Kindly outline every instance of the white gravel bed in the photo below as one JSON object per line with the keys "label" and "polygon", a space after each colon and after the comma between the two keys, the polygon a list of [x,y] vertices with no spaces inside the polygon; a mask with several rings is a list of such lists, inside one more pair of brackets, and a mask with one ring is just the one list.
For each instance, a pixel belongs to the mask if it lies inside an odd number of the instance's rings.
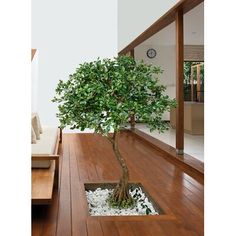
{"label": "white gravel bed", "polygon": [[120,215],[118,216],[127,215],[157,215],[159,214],[154,208],[152,204],[145,195],[145,194],[139,186],[138,188],[134,188],[132,192],[130,189],[130,193],[136,201],[136,205],[134,207],[125,209],[113,208],[109,207],[107,200],[110,195],[112,194],[113,190],[109,189],[104,189],[98,188],[94,191],[88,190],[90,191],[86,191],[87,201],[88,201],[89,211],[90,215],[95,216],[113,216]]}

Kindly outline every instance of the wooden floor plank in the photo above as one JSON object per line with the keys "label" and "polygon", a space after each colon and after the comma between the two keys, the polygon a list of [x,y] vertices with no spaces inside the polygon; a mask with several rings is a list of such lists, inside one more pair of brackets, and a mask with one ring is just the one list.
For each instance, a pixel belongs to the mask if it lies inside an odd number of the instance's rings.
{"label": "wooden floor plank", "polygon": [[119,236],[119,233],[117,228],[115,222],[111,221],[105,221],[101,220],[100,223],[102,228],[103,234],[105,236]]}
{"label": "wooden floor plank", "polygon": [[70,167],[71,173],[70,177],[71,187],[71,206],[72,226],[72,235],[75,236],[83,236],[87,235],[86,218],[87,214],[85,213],[87,209],[85,205],[88,203],[82,201],[83,197],[82,199],[81,192],[82,192],[80,183],[78,184],[80,181],[78,168],[77,161],[77,154],[72,143],[73,143],[75,137],[71,135],[69,140],[70,146]]}
{"label": "wooden floor plank", "polygon": [[121,173],[120,167],[117,163],[110,144],[105,138],[95,134],[63,134],[62,158],[61,171],[60,175],[61,181],[59,191],[49,209],[50,210],[39,211],[39,215],[33,215],[32,220],[32,235],[70,235],[86,236],[91,235],[101,236],[105,235],[124,236],[146,235],[154,236],[158,235],[163,236],[179,235],[184,236],[202,236],[204,233],[204,223],[203,219],[204,209],[204,183],[201,178],[194,174],[190,174],[180,166],[173,163],[161,153],[130,133],[125,132],[121,134],[119,144],[121,152],[125,159],[130,170],[130,182],[141,182],[154,200],[158,202],[165,212],[166,215],[154,217],[93,217],[89,216],[84,187],[84,183],[89,182],[113,182],[118,180]]}
{"label": "wooden floor plank", "polygon": [[136,236],[152,236],[150,230],[149,225],[144,222],[140,221],[142,222],[130,222],[130,224],[134,231]]}
{"label": "wooden floor plank", "polygon": [[67,139],[66,139],[64,140],[63,141],[63,159],[62,164],[61,179],[61,183],[59,197],[58,221],[57,226],[57,235],[59,236],[63,236],[65,235],[70,236],[71,234],[71,206],[70,185],[70,170],[69,155],[70,157],[69,148],[69,143]]}
{"label": "wooden floor plank", "polygon": [[104,235],[102,229],[102,228],[99,221],[98,220],[88,219],[87,222],[87,228],[88,236],[102,236]]}
{"label": "wooden floor plank", "polygon": [[160,225],[162,222],[158,222],[158,223],[154,221],[150,222],[149,223],[149,229],[152,236],[158,236],[156,235],[161,236],[165,236],[166,234],[162,229]]}
{"label": "wooden floor plank", "polygon": [[135,236],[135,233],[133,229],[129,223],[130,222],[120,221],[116,221],[115,223],[116,225],[120,236]]}

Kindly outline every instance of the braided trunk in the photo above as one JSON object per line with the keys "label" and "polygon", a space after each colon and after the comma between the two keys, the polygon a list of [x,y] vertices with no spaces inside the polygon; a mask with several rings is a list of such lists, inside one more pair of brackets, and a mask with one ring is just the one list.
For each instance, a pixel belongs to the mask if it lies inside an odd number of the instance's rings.
{"label": "braided trunk", "polygon": [[119,182],[114,190],[112,195],[110,199],[113,205],[118,206],[127,207],[132,205],[134,201],[133,200],[133,199],[129,193],[129,188],[128,184],[129,178],[129,171],[128,169],[125,161],[120,153],[118,146],[118,138],[119,134],[116,130],[114,133],[113,140],[113,150],[116,157],[119,163],[122,170],[122,175]]}

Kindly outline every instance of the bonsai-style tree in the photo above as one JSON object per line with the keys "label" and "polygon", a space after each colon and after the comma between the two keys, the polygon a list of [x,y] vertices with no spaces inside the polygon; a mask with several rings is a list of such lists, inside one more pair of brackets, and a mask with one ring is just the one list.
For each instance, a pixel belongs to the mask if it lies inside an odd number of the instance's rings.
{"label": "bonsai-style tree", "polygon": [[[129,120],[132,115],[141,120],[148,125],[151,131],[156,129],[162,132],[168,129],[168,124],[162,120],[163,113],[170,110],[171,107],[175,106],[175,101],[163,94],[165,87],[160,84],[158,77],[162,72],[160,68],[151,65],[147,65],[142,62],[136,62],[133,58],[126,56],[121,56],[113,59],[105,59],[87,63],[81,64],[74,74],[70,75],[68,80],[64,82],[60,80],[56,90],[56,95],[52,101],[59,103],[59,111],[58,116],[61,124],[61,128],[68,126],[72,129],[79,129],[83,130],[87,128],[93,129],[98,133],[106,137],[112,145],[116,158],[122,169],[122,175],[119,182],[110,197],[109,201],[112,206],[125,207],[133,205],[134,201],[129,193],[129,188],[128,184],[129,178],[129,172],[126,163],[119,150],[118,143],[118,139],[120,131]],[[113,134],[109,134],[113,129]]]}

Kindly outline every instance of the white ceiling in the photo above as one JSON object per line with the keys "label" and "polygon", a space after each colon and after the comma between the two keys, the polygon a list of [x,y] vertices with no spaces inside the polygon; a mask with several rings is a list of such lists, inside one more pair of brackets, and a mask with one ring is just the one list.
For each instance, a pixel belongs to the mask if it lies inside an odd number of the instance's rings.
{"label": "white ceiling", "polygon": [[[184,44],[187,45],[204,45],[204,3],[202,3],[184,15]],[[148,39],[144,42],[143,41],[142,45],[174,45],[175,43],[175,22],[173,22],[162,30]]]}

